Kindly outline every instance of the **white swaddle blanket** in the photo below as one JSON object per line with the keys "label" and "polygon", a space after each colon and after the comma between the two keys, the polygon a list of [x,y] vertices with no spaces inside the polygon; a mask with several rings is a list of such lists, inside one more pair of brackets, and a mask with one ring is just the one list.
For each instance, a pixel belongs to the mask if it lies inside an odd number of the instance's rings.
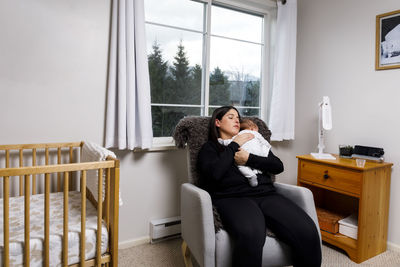
{"label": "white swaddle blanket", "polygon": [[[82,162],[104,161],[109,156],[116,158],[116,156],[113,152],[106,149],[94,143],[90,142],[84,142],[82,149],[81,163]],[[98,173],[95,169],[87,172],[87,179],[86,184],[88,189],[90,190],[96,201],[98,201]],[[103,184],[102,189],[103,187],[103,201],[105,194],[105,177],[106,173],[104,171],[102,180]],[[122,203],[121,193],[119,190],[119,205],[122,206],[123,202]]]}

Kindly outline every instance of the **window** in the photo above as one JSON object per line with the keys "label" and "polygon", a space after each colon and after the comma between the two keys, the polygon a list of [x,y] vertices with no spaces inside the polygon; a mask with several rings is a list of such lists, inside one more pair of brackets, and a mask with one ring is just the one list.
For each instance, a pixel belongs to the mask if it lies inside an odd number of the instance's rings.
{"label": "window", "polygon": [[210,115],[215,108],[224,105],[235,105],[243,115],[262,115],[262,79],[264,52],[264,40],[263,35],[265,14],[214,3],[210,0],[206,1],[178,0],[145,0],[145,10],[148,58],[150,77],[153,129],[154,137],[166,137],[171,136],[175,126],[180,119],[188,115]]}

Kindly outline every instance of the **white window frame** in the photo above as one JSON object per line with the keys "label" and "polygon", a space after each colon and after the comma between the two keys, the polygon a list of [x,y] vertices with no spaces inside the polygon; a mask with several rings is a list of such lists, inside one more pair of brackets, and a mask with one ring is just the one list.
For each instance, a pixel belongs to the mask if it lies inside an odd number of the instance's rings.
{"label": "white window frame", "polygon": [[[200,107],[202,116],[209,116],[208,111],[210,107],[219,107],[217,106],[209,105],[209,87],[210,63],[210,57],[211,21],[211,7],[213,3],[219,6],[263,16],[263,28],[261,44],[262,48],[262,56],[260,82],[260,119],[267,120],[269,112],[267,108],[269,105],[271,81],[271,69],[272,63],[271,56],[273,47],[272,45],[271,30],[276,19],[276,1],[270,0],[191,0],[197,2],[206,3],[206,10],[203,14],[204,23],[203,24],[204,30],[200,31],[146,21],[146,24],[156,25],[176,29],[204,34],[203,43],[202,67],[203,67],[201,90],[201,105],[179,105],[171,104],[171,106]],[[170,150],[175,148],[175,144],[172,137],[153,137],[153,146],[150,151]],[[159,105],[166,106],[169,104],[152,103],[152,106],[157,106]],[[228,39],[234,39],[232,38],[222,37]]]}

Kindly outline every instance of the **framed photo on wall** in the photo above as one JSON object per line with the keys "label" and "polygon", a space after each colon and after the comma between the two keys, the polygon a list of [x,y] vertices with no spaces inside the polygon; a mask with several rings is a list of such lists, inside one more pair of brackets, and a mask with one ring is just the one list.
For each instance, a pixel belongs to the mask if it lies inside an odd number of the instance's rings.
{"label": "framed photo on wall", "polygon": [[376,52],[375,69],[378,70],[391,69],[396,68],[400,68],[400,10],[382,14],[376,16]]}

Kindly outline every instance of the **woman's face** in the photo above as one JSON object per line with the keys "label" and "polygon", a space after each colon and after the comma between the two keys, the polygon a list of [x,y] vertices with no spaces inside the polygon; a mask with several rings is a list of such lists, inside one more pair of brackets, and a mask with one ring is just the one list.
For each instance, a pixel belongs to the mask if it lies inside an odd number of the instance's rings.
{"label": "woman's face", "polygon": [[225,139],[230,139],[234,136],[237,135],[240,129],[239,115],[235,109],[230,109],[221,119],[221,120],[216,119],[215,124],[219,129],[220,138]]}

